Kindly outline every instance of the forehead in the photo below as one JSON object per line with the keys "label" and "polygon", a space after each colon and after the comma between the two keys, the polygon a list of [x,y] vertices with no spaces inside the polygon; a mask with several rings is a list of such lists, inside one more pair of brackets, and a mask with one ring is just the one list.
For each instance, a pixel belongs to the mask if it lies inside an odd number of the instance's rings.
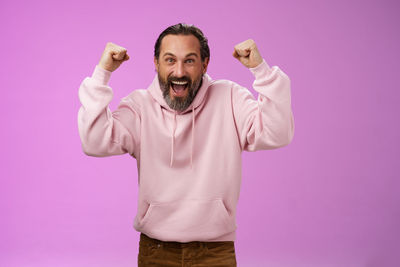
{"label": "forehead", "polygon": [[174,35],[170,34],[165,36],[162,40],[160,50],[160,56],[164,56],[162,55],[166,53],[171,53],[177,56],[184,56],[190,53],[195,53],[199,55],[200,57],[200,43],[198,39],[194,36],[192,35]]}

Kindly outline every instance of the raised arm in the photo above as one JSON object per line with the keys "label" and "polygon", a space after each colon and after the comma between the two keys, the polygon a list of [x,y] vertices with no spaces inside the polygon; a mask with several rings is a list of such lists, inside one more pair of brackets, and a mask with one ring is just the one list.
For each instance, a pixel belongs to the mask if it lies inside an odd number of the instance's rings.
{"label": "raised arm", "polygon": [[122,100],[116,111],[111,112],[108,106],[112,99],[113,95],[111,87],[107,85],[111,75],[112,71],[116,70],[123,62],[129,59],[126,49],[108,42],[98,65],[96,66],[92,76],[84,79],[79,88],[79,98],[82,105],[78,113],[78,125],[83,151],[88,155],[100,157],[128,153],[136,157],[137,156],[140,137],[140,114],[137,107],[132,103],[126,99]]}
{"label": "raised arm", "polygon": [[252,151],[264,149],[272,149],[284,146],[290,143],[293,138],[294,132],[294,121],[291,106],[290,80],[286,74],[276,66],[271,68],[261,56],[254,41],[252,40],[247,40],[235,46],[233,56],[237,59],[252,72],[255,77],[253,88],[259,93],[257,101],[247,89],[236,84],[232,88],[233,111],[237,127],[242,150]]}

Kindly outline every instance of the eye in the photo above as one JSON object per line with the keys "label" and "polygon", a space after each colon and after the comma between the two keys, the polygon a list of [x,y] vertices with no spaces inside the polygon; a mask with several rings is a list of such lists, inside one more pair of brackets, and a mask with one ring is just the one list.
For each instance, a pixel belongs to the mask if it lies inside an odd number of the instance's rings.
{"label": "eye", "polygon": [[167,58],[166,61],[168,63],[173,63],[174,61],[174,59],[172,58]]}
{"label": "eye", "polygon": [[194,63],[194,59],[187,59],[186,62],[187,63],[191,64]]}

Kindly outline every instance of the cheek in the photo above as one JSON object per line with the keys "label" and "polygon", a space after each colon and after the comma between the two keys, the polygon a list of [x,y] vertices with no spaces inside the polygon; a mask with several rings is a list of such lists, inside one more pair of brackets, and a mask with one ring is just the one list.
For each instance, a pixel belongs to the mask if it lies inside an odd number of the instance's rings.
{"label": "cheek", "polygon": [[203,74],[203,68],[198,66],[192,68],[191,67],[188,71],[189,74],[192,79],[194,79],[198,77],[199,75]]}
{"label": "cheek", "polygon": [[164,68],[162,71],[162,75],[166,78],[167,78],[173,74],[173,70],[172,72],[171,68]]}

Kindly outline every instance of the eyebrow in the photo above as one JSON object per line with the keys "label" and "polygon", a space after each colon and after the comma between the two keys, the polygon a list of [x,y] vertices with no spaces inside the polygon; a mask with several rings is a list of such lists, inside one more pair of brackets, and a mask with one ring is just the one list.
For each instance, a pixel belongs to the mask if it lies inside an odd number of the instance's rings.
{"label": "eyebrow", "polygon": [[[184,57],[188,57],[193,56],[198,57],[198,54],[193,52],[188,54]],[[176,57],[175,55],[169,52],[167,52],[162,56],[164,57],[169,56]]]}
{"label": "eyebrow", "polygon": [[188,57],[193,56],[198,57],[198,54],[193,52],[186,55],[186,57]]}

